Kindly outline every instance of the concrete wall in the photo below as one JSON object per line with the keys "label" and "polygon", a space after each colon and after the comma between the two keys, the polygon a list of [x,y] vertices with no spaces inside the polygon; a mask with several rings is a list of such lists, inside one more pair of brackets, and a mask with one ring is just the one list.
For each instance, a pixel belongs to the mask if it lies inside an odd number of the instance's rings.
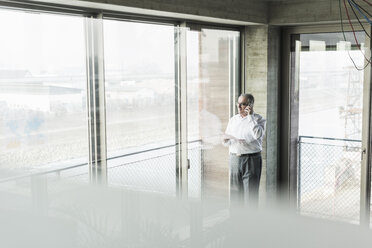
{"label": "concrete wall", "polygon": [[244,60],[245,62],[245,93],[252,93],[255,97],[255,106],[254,111],[260,114],[267,120],[266,127],[266,133],[263,146],[263,166],[260,189],[260,201],[265,200],[266,196],[269,198],[276,194],[278,163],[277,157],[278,135],[278,94],[279,72],[280,40],[280,30],[266,25],[250,26],[245,28],[245,47],[246,51]]}
{"label": "concrete wall", "polygon": [[[276,25],[288,25],[311,24],[336,23],[340,21],[339,4],[339,0],[314,0],[310,1],[306,0],[291,0],[284,2],[272,2],[269,7],[269,24]],[[371,10],[371,7],[363,1],[358,1],[357,3],[367,10]],[[344,21],[347,19],[345,9],[343,4],[343,0],[341,0],[341,8]],[[355,19],[353,12],[349,9],[349,14],[352,19]],[[347,1],[346,2],[347,6],[349,7]]]}
{"label": "concrete wall", "polygon": [[[276,25],[290,25],[311,24],[336,23],[340,20],[339,11],[339,0],[287,0],[285,1],[263,0],[165,0],[31,0],[28,2],[44,2],[79,6],[99,9],[114,10],[137,14],[173,17],[177,19],[198,20],[202,20],[220,23],[234,23],[238,25],[265,24]],[[371,7],[366,3],[362,1],[357,2],[368,10]],[[346,15],[344,9],[343,2],[341,0],[343,16],[346,21]],[[349,14],[355,19],[354,15],[350,9]]]}
{"label": "concrete wall", "polygon": [[276,194],[278,183],[278,178],[279,168],[278,163],[279,155],[278,151],[279,145],[278,146],[279,138],[279,92],[281,51],[281,33],[280,28],[269,26],[268,33],[268,58],[267,81],[267,104],[266,145],[267,158],[266,181],[266,190],[268,199],[272,199]]}

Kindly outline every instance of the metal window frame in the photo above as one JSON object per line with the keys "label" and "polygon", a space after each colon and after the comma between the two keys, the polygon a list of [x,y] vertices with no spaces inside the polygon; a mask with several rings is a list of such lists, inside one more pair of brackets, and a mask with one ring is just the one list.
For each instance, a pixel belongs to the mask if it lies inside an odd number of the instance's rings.
{"label": "metal window frame", "polygon": [[[242,81],[243,61],[244,44],[242,41],[244,32],[242,26],[218,24],[204,22],[186,21],[181,22],[177,19],[156,17],[137,15],[129,15],[126,13],[104,11],[102,14],[102,20],[112,20],[161,25],[173,25],[175,28],[175,44],[174,49],[175,53],[175,107],[176,147],[176,163],[175,167],[176,173],[176,193],[177,197],[184,198],[188,198],[188,172],[190,161],[188,158],[188,140],[187,127],[188,123],[187,118],[187,51],[187,30],[190,29],[194,30],[209,29],[233,31],[239,32],[240,36],[240,45],[235,63],[237,69],[236,74],[230,77],[229,87],[234,84],[233,89],[230,89],[229,106],[231,116],[235,114],[236,109],[234,103],[236,98],[240,94],[244,84]],[[235,84],[230,81],[235,79]]]}
{"label": "metal window frame", "polygon": [[[234,103],[237,95],[241,93],[244,86],[244,37],[243,26],[197,21],[182,21],[177,18],[135,14],[114,11],[52,3],[20,0],[0,0],[0,8],[3,9],[39,13],[80,16],[86,18],[85,22],[87,86],[88,128],[89,150],[89,165],[90,181],[97,183],[107,183],[107,169],[106,120],[104,70],[103,20],[130,21],[140,23],[145,23],[161,25],[172,25],[178,30],[175,34],[175,58],[176,118],[175,122],[176,128],[176,191],[179,196],[187,196],[187,172],[189,162],[187,152],[187,70],[186,32],[186,28],[211,29],[238,31],[240,34],[240,46],[238,50],[238,55],[233,62],[230,72],[232,71],[232,67],[236,67],[235,74],[230,76],[229,89],[230,96],[229,101],[230,116],[235,113]],[[236,44],[230,44],[232,48]]]}
{"label": "metal window frame", "polygon": [[0,0],[0,7],[4,9],[22,11],[39,13],[62,14],[67,15],[65,14],[73,15],[89,17],[94,16],[101,11],[95,9],[89,8],[85,8],[74,6],[65,5],[52,3],[47,3],[31,1],[19,0]]}
{"label": "metal window frame", "polygon": [[[235,103],[239,95],[242,93],[243,85],[245,85],[245,72],[244,65],[245,67],[244,60],[245,51],[244,40],[245,42],[244,32],[242,28],[237,30],[239,33],[239,39],[233,40],[235,41],[230,41],[230,60],[231,65],[230,70],[230,82],[229,89],[230,87],[229,106],[230,111],[229,116],[231,117],[237,114],[237,108],[235,107]],[[234,59],[233,54],[234,49],[237,49],[237,57]],[[234,71],[235,68],[235,73]]]}
{"label": "metal window frame", "polygon": [[97,26],[94,22],[103,16],[73,8],[31,3],[24,3],[21,1],[4,1],[0,0],[0,5],[1,9],[12,11],[24,12],[38,14],[49,14],[65,16],[76,16],[84,18],[84,25],[86,70],[87,84],[87,101],[88,119],[88,148],[89,152],[88,158],[90,181],[97,183],[106,183],[107,179],[106,152],[105,112],[99,109],[105,109],[104,92],[104,87],[101,85],[104,84],[103,51],[102,26]]}
{"label": "metal window frame", "polygon": [[[231,117],[237,113],[237,109],[235,107],[235,102],[239,95],[244,92],[245,88],[245,71],[244,67],[245,49],[245,39],[244,26],[240,26],[223,24],[216,24],[204,22],[186,21],[184,26],[193,31],[200,31],[203,29],[215,30],[226,31],[234,31],[239,32],[239,39],[233,41],[229,41],[229,51],[231,52],[236,48],[238,52],[238,56],[234,59],[234,55],[230,52],[229,63],[229,116]],[[238,69],[234,72],[233,71],[234,69]],[[240,44],[236,44],[237,41]]]}
{"label": "metal window frame", "polygon": [[[297,34],[314,33],[326,33],[341,32],[342,30],[339,24],[331,24],[329,25],[297,26],[284,28],[282,34],[282,51],[283,49],[282,64],[283,67],[281,81],[282,88],[280,93],[281,117],[282,115],[280,134],[280,155],[280,191],[285,198],[289,200],[291,206],[296,207],[298,202],[297,189],[298,178],[297,163],[297,141],[293,134],[298,133],[295,121],[298,121],[298,112],[295,120],[291,119],[296,110],[295,98],[299,96],[294,91],[293,80],[289,79],[293,76],[290,66],[293,62],[291,57],[291,35]],[[361,166],[360,211],[360,224],[364,226],[369,226],[370,218],[371,188],[371,172],[372,158],[371,154],[372,140],[371,125],[372,121],[371,110],[372,106],[371,79],[371,65],[365,68],[363,90],[363,119],[362,142],[362,150],[366,150],[362,158]],[[371,52],[371,40],[366,36],[365,44],[369,44],[366,56],[369,57]],[[355,31],[363,31],[359,24],[355,23]],[[371,34],[371,25],[365,25],[365,29]],[[344,25],[344,30],[348,32],[352,31],[348,25]]]}
{"label": "metal window frame", "polygon": [[94,17],[88,18],[85,21],[86,52],[87,66],[87,96],[88,111],[89,163],[89,168],[90,180],[95,183],[107,184],[107,166],[106,123],[105,81],[104,70],[104,59],[103,28],[102,15],[100,14]]}
{"label": "metal window frame", "polygon": [[186,22],[184,22],[175,29],[175,64],[176,68],[175,93],[175,100],[176,112],[175,114],[176,118],[175,122],[176,128],[176,163],[175,167],[176,171],[176,194],[178,197],[185,198],[188,194],[188,161],[187,124],[187,65],[187,31]]}
{"label": "metal window frame", "polygon": [[[228,87],[229,99],[229,117],[230,117],[236,114],[235,102],[239,94],[241,94],[244,86],[246,82],[242,82],[244,79],[244,53],[245,49],[244,44],[245,37],[244,36],[244,27],[240,27],[232,25],[220,25],[218,24],[214,25],[209,23],[197,22],[193,21],[189,22],[185,21],[181,26],[187,35],[187,30],[196,31],[200,32],[204,29],[224,31],[234,31],[239,32],[239,39],[230,40],[228,46],[230,53],[228,68],[229,72],[229,83]],[[186,166],[188,166],[190,162],[188,158],[187,151],[184,155],[184,160],[180,159],[181,163],[179,169],[186,170]],[[185,73],[184,85],[186,94],[185,95],[186,106],[187,104],[187,77]],[[185,113],[185,110],[182,115],[186,115],[181,118],[187,123],[187,108]],[[188,150],[187,145],[189,141],[187,139],[187,133],[185,137],[186,144],[183,149]],[[201,181],[202,188],[204,184],[205,174],[202,174]],[[237,50],[237,56],[231,52],[235,49]],[[203,198],[204,194],[203,189],[201,189],[201,195]],[[186,66],[187,63],[187,57],[184,62]],[[186,189],[182,194],[187,194]],[[187,124],[185,127],[187,132]],[[185,48],[187,45],[185,42]],[[188,188],[187,184],[185,188]],[[186,178],[186,183],[188,181]]]}
{"label": "metal window frame", "polygon": [[237,110],[235,107],[235,102],[239,94],[246,92],[246,70],[249,68],[246,68],[246,59],[245,59],[247,54],[246,51],[246,40],[247,42],[245,29],[244,27],[239,30],[240,32],[240,53],[239,51],[240,56],[239,61],[240,66],[239,79],[238,77],[239,82],[235,91],[236,93],[235,98],[233,98],[231,103],[233,106],[233,110],[231,116],[237,114]]}

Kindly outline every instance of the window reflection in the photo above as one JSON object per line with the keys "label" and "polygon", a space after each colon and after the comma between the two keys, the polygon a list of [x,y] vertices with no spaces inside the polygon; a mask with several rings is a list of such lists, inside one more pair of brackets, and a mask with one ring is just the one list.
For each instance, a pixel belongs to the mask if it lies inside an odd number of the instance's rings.
{"label": "window reflection", "polygon": [[174,26],[169,26],[120,21],[104,20],[105,67],[107,138],[108,158],[114,158],[108,161],[110,183],[130,186],[142,189],[171,192],[175,192],[175,93]]}
{"label": "window reflection", "polygon": [[79,163],[87,162],[88,151],[86,109],[86,85],[84,35],[84,27],[83,18],[60,15],[42,14],[36,14],[5,10],[0,10],[0,144],[0,162],[1,168],[24,169],[38,168],[47,165]]}
{"label": "window reflection", "polygon": [[[238,70],[239,32],[209,29],[203,29],[198,32],[190,30],[187,34],[187,79],[188,121],[188,131],[189,147],[195,147],[195,141],[199,141],[201,162],[197,162],[195,152],[189,152],[189,156],[191,163],[189,174],[189,195],[200,196],[202,185],[202,180],[204,180],[206,195],[213,195],[217,194],[227,197],[229,187],[228,180],[228,149],[222,146],[220,136],[224,132],[230,117],[230,97],[232,90],[232,85],[237,85],[236,79],[234,75]],[[197,172],[202,170],[202,174]]]}

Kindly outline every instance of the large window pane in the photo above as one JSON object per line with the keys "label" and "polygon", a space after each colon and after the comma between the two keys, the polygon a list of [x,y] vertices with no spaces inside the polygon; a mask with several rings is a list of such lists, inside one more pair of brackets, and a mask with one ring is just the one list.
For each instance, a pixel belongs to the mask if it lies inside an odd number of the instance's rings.
{"label": "large window pane", "polygon": [[16,169],[32,169],[47,165],[73,164],[86,163],[88,155],[86,99],[86,76],[84,26],[84,18],[59,15],[39,14],[5,10],[0,10],[0,148],[0,165],[3,170]]}
{"label": "large window pane", "polygon": [[[175,79],[174,40],[174,26],[169,26],[120,21],[104,20],[105,75],[106,95],[107,142],[109,174],[109,183],[131,186],[138,188],[159,191],[175,192]],[[139,154],[127,155],[140,152]]]}

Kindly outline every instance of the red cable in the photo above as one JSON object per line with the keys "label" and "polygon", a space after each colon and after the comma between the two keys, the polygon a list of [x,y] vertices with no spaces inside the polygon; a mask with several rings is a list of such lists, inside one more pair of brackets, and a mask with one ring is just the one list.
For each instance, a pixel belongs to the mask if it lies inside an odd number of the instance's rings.
{"label": "red cable", "polygon": [[355,31],[353,26],[351,22],[351,19],[349,14],[348,9],[346,5],[346,0],[343,0],[344,5],[348,19],[350,25],[356,42],[358,48],[360,49],[360,46],[356,37]]}
{"label": "red cable", "polygon": [[350,16],[347,8],[345,0],[343,0],[344,5],[348,19],[350,25],[354,36],[354,38],[356,42],[358,48],[362,53],[364,57],[368,63],[372,63],[371,62],[365,55],[362,51],[358,42],[355,32],[354,28],[351,22]]}

